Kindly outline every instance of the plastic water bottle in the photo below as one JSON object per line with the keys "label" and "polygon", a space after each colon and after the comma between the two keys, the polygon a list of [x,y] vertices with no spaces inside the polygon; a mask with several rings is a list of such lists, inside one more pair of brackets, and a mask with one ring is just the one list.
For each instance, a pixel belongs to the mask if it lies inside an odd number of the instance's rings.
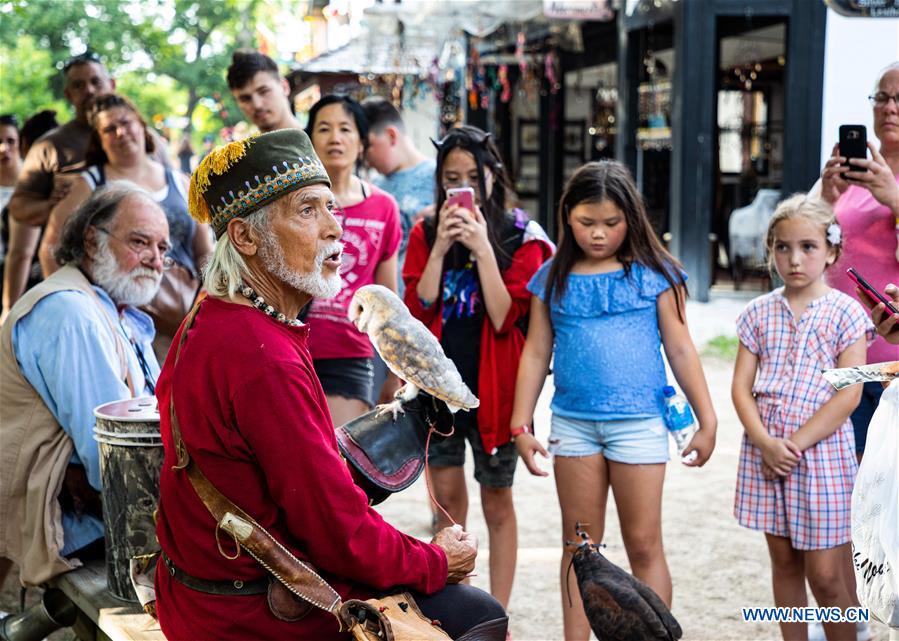
{"label": "plastic water bottle", "polygon": [[684,396],[677,393],[673,386],[664,386],[663,391],[665,398],[665,411],[664,420],[669,431],[677,446],[678,453],[682,454],[697,430],[691,408]]}

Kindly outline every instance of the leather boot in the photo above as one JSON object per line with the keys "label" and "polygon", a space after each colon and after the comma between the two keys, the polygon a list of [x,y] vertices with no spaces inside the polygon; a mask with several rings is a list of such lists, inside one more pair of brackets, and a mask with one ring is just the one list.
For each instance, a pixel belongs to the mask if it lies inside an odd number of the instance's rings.
{"label": "leather boot", "polygon": [[462,635],[457,637],[456,641],[505,641],[508,624],[508,617],[501,618],[492,620],[481,623],[470,629]]}

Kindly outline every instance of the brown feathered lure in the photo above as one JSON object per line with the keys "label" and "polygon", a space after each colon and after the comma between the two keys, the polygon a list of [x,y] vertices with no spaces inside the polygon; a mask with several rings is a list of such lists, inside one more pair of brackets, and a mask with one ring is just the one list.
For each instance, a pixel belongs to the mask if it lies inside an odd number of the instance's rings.
{"label": "brown feathered lure", "polygon": [[637,641],[676,640],[681,638],[682,631],[678,623],[660,597],[648,586],[606,559],[578,522],[576,532],[581,541],[574,554],[572,560],[585,612],[594,633],[600,641]]}

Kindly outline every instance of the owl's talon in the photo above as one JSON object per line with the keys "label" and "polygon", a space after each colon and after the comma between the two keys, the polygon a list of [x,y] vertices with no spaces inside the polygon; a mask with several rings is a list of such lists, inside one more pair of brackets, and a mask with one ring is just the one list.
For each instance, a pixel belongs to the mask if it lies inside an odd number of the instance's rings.
{"label": "owl's talon", "polygon": [[378,410],[377,417],[381,417],[386,413],[390,413],[394,421],[396,421],[398,414],[405,414],[401,400],[396,400],[386,404],[378,405],[376,409]]}

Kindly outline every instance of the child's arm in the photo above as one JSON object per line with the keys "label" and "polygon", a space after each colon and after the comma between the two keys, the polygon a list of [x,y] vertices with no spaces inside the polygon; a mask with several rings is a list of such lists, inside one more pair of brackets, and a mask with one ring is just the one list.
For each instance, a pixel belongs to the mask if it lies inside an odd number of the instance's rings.
{"label": "child's arm", "polygon": [[771,437],[761,419],[752,390],[758,366],[758,357],[754,354],[741,342],[739,346],[732,382],[732,400],[736,411],[750,441],[761,451],[764,464],[780,476],[786,476],[800,462],[800,450],[793,444],[786,440]]}
{"label": "child's arm", "polygon": [[[862,391],[862,385],[853,385],[838,391],[814,413],[812,417],[788,438],[802,450],[807,449],[837,431],[851,414],[860,402]],[[862,337],[843,351],[838,358],[837,367],[841,368],[865,365],[867,352],[866,338]]]}
{"label": "child's arm", "polygon": [[[533,424],[533,417],[539,395],[545,382],[552,353],[553,340],[551,322],[548,307],[536,296],[532,295],[527,338],[518,367],[511,425],[512,429]],[[549,454],[531,433],[525,432],[515,438],[516,448],[530,473],[539,476],[548,476],[547,472],[538,467],[534,458],[537,451],[547,459]]]}
{"label": "child's arm", "polygon": [[683,289],[678,287],[676,291],[672,288],[659,295],[657,302],[657,310],[660,334],[667,358],[677,381],[695,411],[700,428],[684,451],[685,456],[695,451],[698,457],[687,465],[701,467],[709,458],[714,450],[717,427],[717,420],[699,358],[686,324],[686,319],[682,320],[678,314],[676,296],[681,298],[681,310],[685,310],[685,298]]}

